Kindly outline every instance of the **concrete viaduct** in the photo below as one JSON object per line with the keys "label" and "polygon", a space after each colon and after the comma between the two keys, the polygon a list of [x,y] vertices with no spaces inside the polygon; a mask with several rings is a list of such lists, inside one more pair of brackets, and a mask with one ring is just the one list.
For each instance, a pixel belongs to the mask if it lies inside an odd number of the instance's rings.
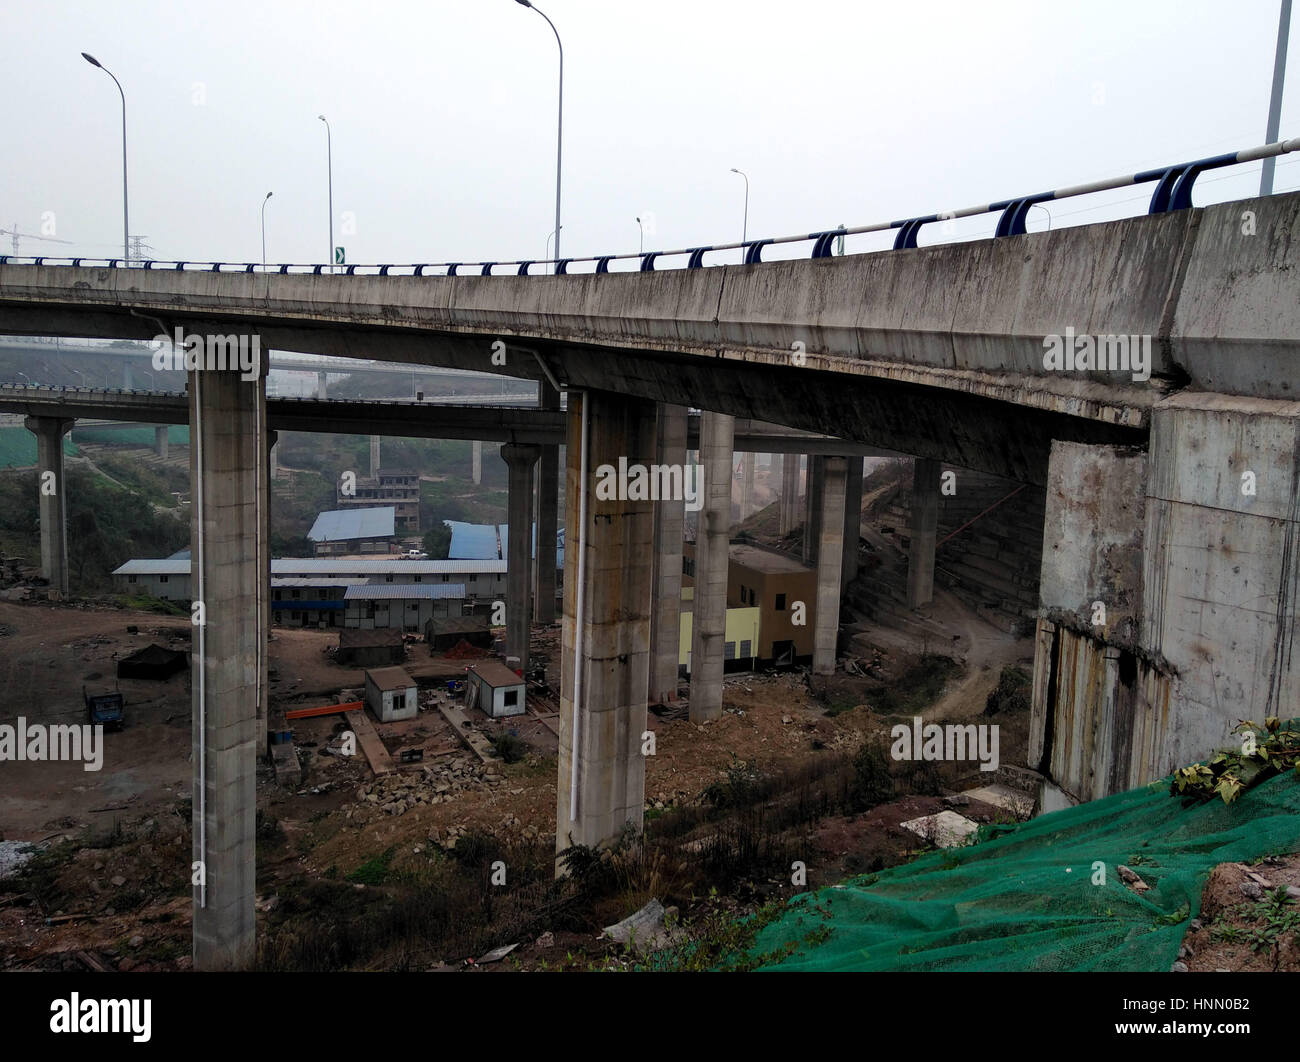
{"label": "concrete viaduct", "polygon": [[[862,255],[678,270],[538,276],[378,275],[0,264],[0,332],[138,338],[169,332],[257,334],[277,348],[496,372],[541,380],[543,409],[567,401],[567,529],[557,847],[603,841],[642,817],[645,772],[639,749],[674,572],[654,545],[680,538],[677,505],[598,497],[593,485],[599,465],[683,461],[686,406],[706,410],[699,433],[706,502],[700,516],[691,710],[696,719],[720,712],[727,517],[735,416],[790,426],[918,456],[913,540],[931,550],[938,461],[1047,487],[1030,762],[1077,800],[1146,782],[1223,744],[1236,720],[1292,710],[1300,700],[1295,618],[1300,579],[1300,404],[1293,391],[1300,345],[1300,195],[1291,194],[1047,232]],[[196,592],[208,610],[195,651],[195,856],[207,869],[195,910],[196,962],[202,968],[244,967],[253,961],[254,756],[264,648],[263,581],[267,405],[260,386],[228,371],[192,371],[189,380]],[[847,477],[843,457],[826,456],[818,479],[818,618],[836,614]],[[1150,374],[1046,361],[1054,336],[1149,338]],[[814,671],[834,669],[834,624],[817,630]],[[505,456],[520,483],[539,451],[523,445]],[[42,462],[58,450],[56,438],[42,443]]]}

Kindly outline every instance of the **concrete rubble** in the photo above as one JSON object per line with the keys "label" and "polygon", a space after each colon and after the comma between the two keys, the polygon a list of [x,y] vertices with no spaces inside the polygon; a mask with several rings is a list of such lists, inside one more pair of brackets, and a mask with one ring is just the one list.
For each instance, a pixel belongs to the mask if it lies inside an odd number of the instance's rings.
{"label": "concrete rubble", "polygon": [[971,820],[952,811],[945,811],[902,822],[901,827],[934,844],[940,848],[960,847],[968,843],[968,839],[978,828],[978,824]]}

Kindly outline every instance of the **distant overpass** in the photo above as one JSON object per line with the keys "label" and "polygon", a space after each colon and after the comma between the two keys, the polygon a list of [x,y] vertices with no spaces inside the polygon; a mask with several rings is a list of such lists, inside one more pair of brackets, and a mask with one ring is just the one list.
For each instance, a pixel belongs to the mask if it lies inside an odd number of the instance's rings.
{"label": "distant overpass", "polygon": [[[563,445],[567,415],[563,410],[539,409],[524,400],[489,403],[490,395],[444,402],[393,400],[314,399],[283,397],[267,398],[270,429],[325,434],[377,435],[396,438],[459,439],[532,445]],[[10,414],[94,422],[96,428],[137,425],[189,424],[188,397],[182,393],[164,392],[22,387],[0,383],[0,411]],[[742,420],[737,422],[734,449],[739,452],[783,454],[842,454],[852,456],[888,456],[895,453],[811,432]],[[700,414],[691,413],[688,422],[687,446],[698,449]]]}

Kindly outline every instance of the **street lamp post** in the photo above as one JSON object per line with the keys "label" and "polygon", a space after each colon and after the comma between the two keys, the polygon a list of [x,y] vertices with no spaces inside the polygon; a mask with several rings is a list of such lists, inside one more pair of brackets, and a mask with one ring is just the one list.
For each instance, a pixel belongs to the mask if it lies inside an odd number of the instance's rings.
{"label": "street lamp post", "polygon": [[516,0],[520,5],[533,9],[547,21],[555,36],[559,50],[559,78],[558,101],[557,142],[555,221],[555,242],[554,253],[557,266],[560,258],[561,204],[563,96],[563,47],[558,31],[548,16],[528,0]]}
{"label": "street lamp post", "polygon": [[329,230],[329,252],[327,258],[327,263],[330,267],[330,271],[333,272],[334,247],[333,240],[332,178],[332,136],[330,126],[327,120],[323,114],[318,116],[319,120],[325,123],[327,131],[327,158],[328,180]]}
{"label": "street lamp post", "polygon": [[103,70],[113,79],[119,90],[122,106],[123,154],[123,203],[124,225],[124,265],[129,265],[129,222],[127,168],[126,107],[124,92],[117,78],[95,58],[84,51],[81,56],[90,64]]}
{"label": "street lamp post", "polygon": [[[1287,55],[1291,6],[1291,0],[1282,0],[1276,49],[1275,62],[1266,132],[1266,144],[1275,142],[1279,132],[1280,115]],[[1267,196],[1272,194],[1276,158],[1271,157],[1264,160],[1261,173],[1260,196]]]}
{"label": "street lamp post", "polygon": [[[745,182],[744,212],[742,234],[742,243],[747,243],[747,217],[749,190],[749,184],[747,175],[742,171],[736,168],[731,168],[731,172],[741,175]],[[744,261],[746,248],[742,246],[742,262]]]}
{"label": "street lamp post", "polygon": [[639,216],[636,219],[639,229],[639,253],[643,253],[643,244],[644,230],[642,220]]}
{"label": "street lamp post", "polygon": [[261,209],[261,225],[262,247],[262,265],[266,266],[266,246],[265,223],[265,211],[267,203],[272,196],[273,192],[268,192],[263,201]]}
{"label": "street lamp post", "polygon": [[81,380],[81,385],[84,389],[86,385],[86,379],[84,373],[69,366],[69,371],[77,374]]}

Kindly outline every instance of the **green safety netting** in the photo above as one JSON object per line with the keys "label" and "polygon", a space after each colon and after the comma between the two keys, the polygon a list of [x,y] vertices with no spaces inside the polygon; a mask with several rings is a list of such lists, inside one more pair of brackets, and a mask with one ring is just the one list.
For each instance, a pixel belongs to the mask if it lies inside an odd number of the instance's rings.
{"label": "green safety netting", "polygon": [[[793,898],[777,920],[760,930],[749,955],[778,957],[789,944],[797,950],[760,968],[788,971],[1167,971],[1176,959],[1189,920],[1199,914],[1202,890],[1215,864],[1300,851],[1300,778],[1290,770],[1242,793],[1230,806],[1218,800],[1190,807],[1169,794],[1169,780],[1050,814],[1002,831],[972,846],[928,854],[908,864]],[[1116,869],[1122,863],[1134,870],[1152,888],[1140,896],[1126,887]],[[1105,864],[1104,884],[1093,884],[1097,862]]]}

